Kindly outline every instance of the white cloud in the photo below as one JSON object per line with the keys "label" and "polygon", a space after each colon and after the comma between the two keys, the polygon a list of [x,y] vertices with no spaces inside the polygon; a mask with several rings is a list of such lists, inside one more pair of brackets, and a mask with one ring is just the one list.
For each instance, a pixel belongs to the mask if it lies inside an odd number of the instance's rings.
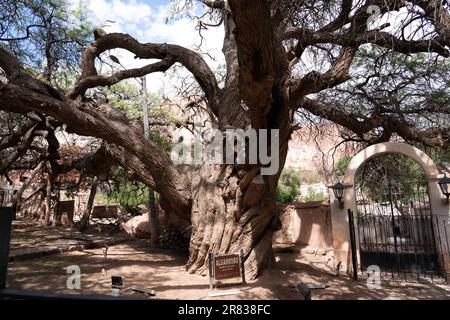
{"label": "white cloud", "polygon": [[[90,0],[88,6],[94,15],[94,23],[98,25],[108,24],[103,28],[108,32],[121,32],[130,34],[135,37],[138,41],[143,42],[168,43],[181,45],[197,51],[201,42],[201,51],[205,53],[204,58],[213,70],[217,69],[219,65],[224,63],[224,58],[222,53],[223,33],[223,27],[217,27],[202,31],[203,41],[195,28],[197,23],[189,18],[183,18],[166,23],[166,19],[170,14],[170,9],[169,5],[152,6],[140,0]],[[166,75],[159,73],[148,75],[147,81],[149,91],[153,92],[157,92],[163,87],[166,94],[172,93],[171,86],[171,82]],[[140,67],[150,62],[134,59],[134,55],[124,50],[113,50],[109,53],[118,57],[122,64],[127,68]],[[107,20],[114,21],[114,23],[107,22]]]}
{"label": "white cloud", "polygon": [[[100,24],[106,23],[110,26],[104,28],[109,32],[113,31],[111,29],[115,29],[114,31],[125,31],[126,28],[135,29],[137,25],[149,20],[153,11],[150,6],[144,3],[133,0],[128,1],[116,0],[109,1],[103,0],[90,0],[88,6],[95,16],[96,22]],[[113,23],[106,22],[107,20],[115,22]]]}
{"label": "white cloud", "polygon": [[[212,70],[217,70],[220,65],[224,63],[224,59],[222,51],[223,40],[224,34],[223,27],[212,27],[202,31],[201,37],[196,28],[196,22],[189,18],[184,18],[166,24],[166,18],[169,14],[169,6],[161,6],[158,11],[154,20],[151,24],[150,28],[144,37],[144,40],[154,42],[162,42],[180,45],[189,48],[198,52],[199,46],[205,60]],[[162,84],[165,93],[170,95],[171,89],[171,83],[167,76],[160,74],[149,75],[149,86],[152,91],[156,91],[160,89]]]}

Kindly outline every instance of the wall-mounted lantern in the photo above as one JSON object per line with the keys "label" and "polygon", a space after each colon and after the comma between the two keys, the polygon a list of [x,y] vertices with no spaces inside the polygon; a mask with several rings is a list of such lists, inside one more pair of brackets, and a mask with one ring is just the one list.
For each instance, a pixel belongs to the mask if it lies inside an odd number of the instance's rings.
{"label": "wall-mounted lantern", "polygon": [[450,178],[445,175],[438,183],[441,190],[445,197],[446,197],[445,202],[447,204],[449,204],[450,192]]}
{"label": "wall-mounted lantern", "polygon": [[333,191],[335,198],[337,198],[339,202],[339,205],[340,209],[344,209],[344,205],[343,198],[345,187],[339,180],[334,186],[332,186]]}

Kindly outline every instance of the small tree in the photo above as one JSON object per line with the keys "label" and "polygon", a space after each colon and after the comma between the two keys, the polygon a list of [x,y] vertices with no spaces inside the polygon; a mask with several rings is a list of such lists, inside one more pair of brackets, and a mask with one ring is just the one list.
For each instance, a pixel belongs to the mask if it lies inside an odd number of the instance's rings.
{"label": "small tree", "polygon": [[348,155],[345,155],[345,156],[339,159],[335,166],[335,174],[338,176],[343,176],[349,164],[352,159],[352,157]]}
{"label": "small tree", "polygon": [[286,169],[282,172],[277,188],[276,193],[277,201],[281,203],[286,203],[294,201],[299,194],[299,190],[300,180],[301,177],[299,171],[294,169]]}
{"label": "small tree", "polygon": [[114,168],[110,177],[110,189],[108,192],[100,194],[96,197],[100,200],[110,203],[118,204],[128,212],[134,215],[139,214],[138,206],[145,204],[148,199],[148,188],[143,184],[139,182],[135,182],[128,180],[124,171],[122,168]]}

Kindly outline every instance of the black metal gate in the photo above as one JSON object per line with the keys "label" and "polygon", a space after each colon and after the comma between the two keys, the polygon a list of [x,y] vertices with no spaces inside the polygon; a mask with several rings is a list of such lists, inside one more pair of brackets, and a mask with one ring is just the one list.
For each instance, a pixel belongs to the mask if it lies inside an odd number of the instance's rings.
{"label": "black metal gate", "polygon": [[378,266],[382,271],[391,275],[397,275],[404,279],[425,277],[432,278],[446,275],[445,264],[439,262],[438,245],[445,235],[448,239],[448,235],[435,234],[435,225],[439,222],[432,215],[428,192],[428,182],[418,182],[398,183],[387,178],[372,188],[356,185],[357,205],[356,227],[359,235],[360,265],[362,271],[366,271],[369,266],[374,265]]}

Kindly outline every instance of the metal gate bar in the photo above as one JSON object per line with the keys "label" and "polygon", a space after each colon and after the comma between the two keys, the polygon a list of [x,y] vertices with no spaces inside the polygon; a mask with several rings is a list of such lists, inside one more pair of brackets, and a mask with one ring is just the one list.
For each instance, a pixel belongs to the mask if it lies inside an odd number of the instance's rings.
{"label": "metal gate bar", "polygon": [[428,192],[428,183],[423,181],[406,184],[395,184],[395,188],[389,180],[386,187],[378,188],[380,194],[375,194],[373,190],[369,190],[369,195],[364,194],[362,188],[357,189],[357,213],[355,224],[359,234],[360,266],[361,270],[365,271],[369,265],[378,265],[385,274],[389,273],[392,279],[396,277],[405,279],[410,278],[432,278],[444,279],[448,283],[448,263],[443,255],[450,254],[450,247],[448,229],[444,221],[432,215]]}
{"label": "metal gate bar", "polygon": [[351,248],[352,260],[353,278],[356,282],[358,279],[358,273],[357,254],[356,247],[355,228],[353,211],[350,209],[348,209],[349,228],[350,232]]}

